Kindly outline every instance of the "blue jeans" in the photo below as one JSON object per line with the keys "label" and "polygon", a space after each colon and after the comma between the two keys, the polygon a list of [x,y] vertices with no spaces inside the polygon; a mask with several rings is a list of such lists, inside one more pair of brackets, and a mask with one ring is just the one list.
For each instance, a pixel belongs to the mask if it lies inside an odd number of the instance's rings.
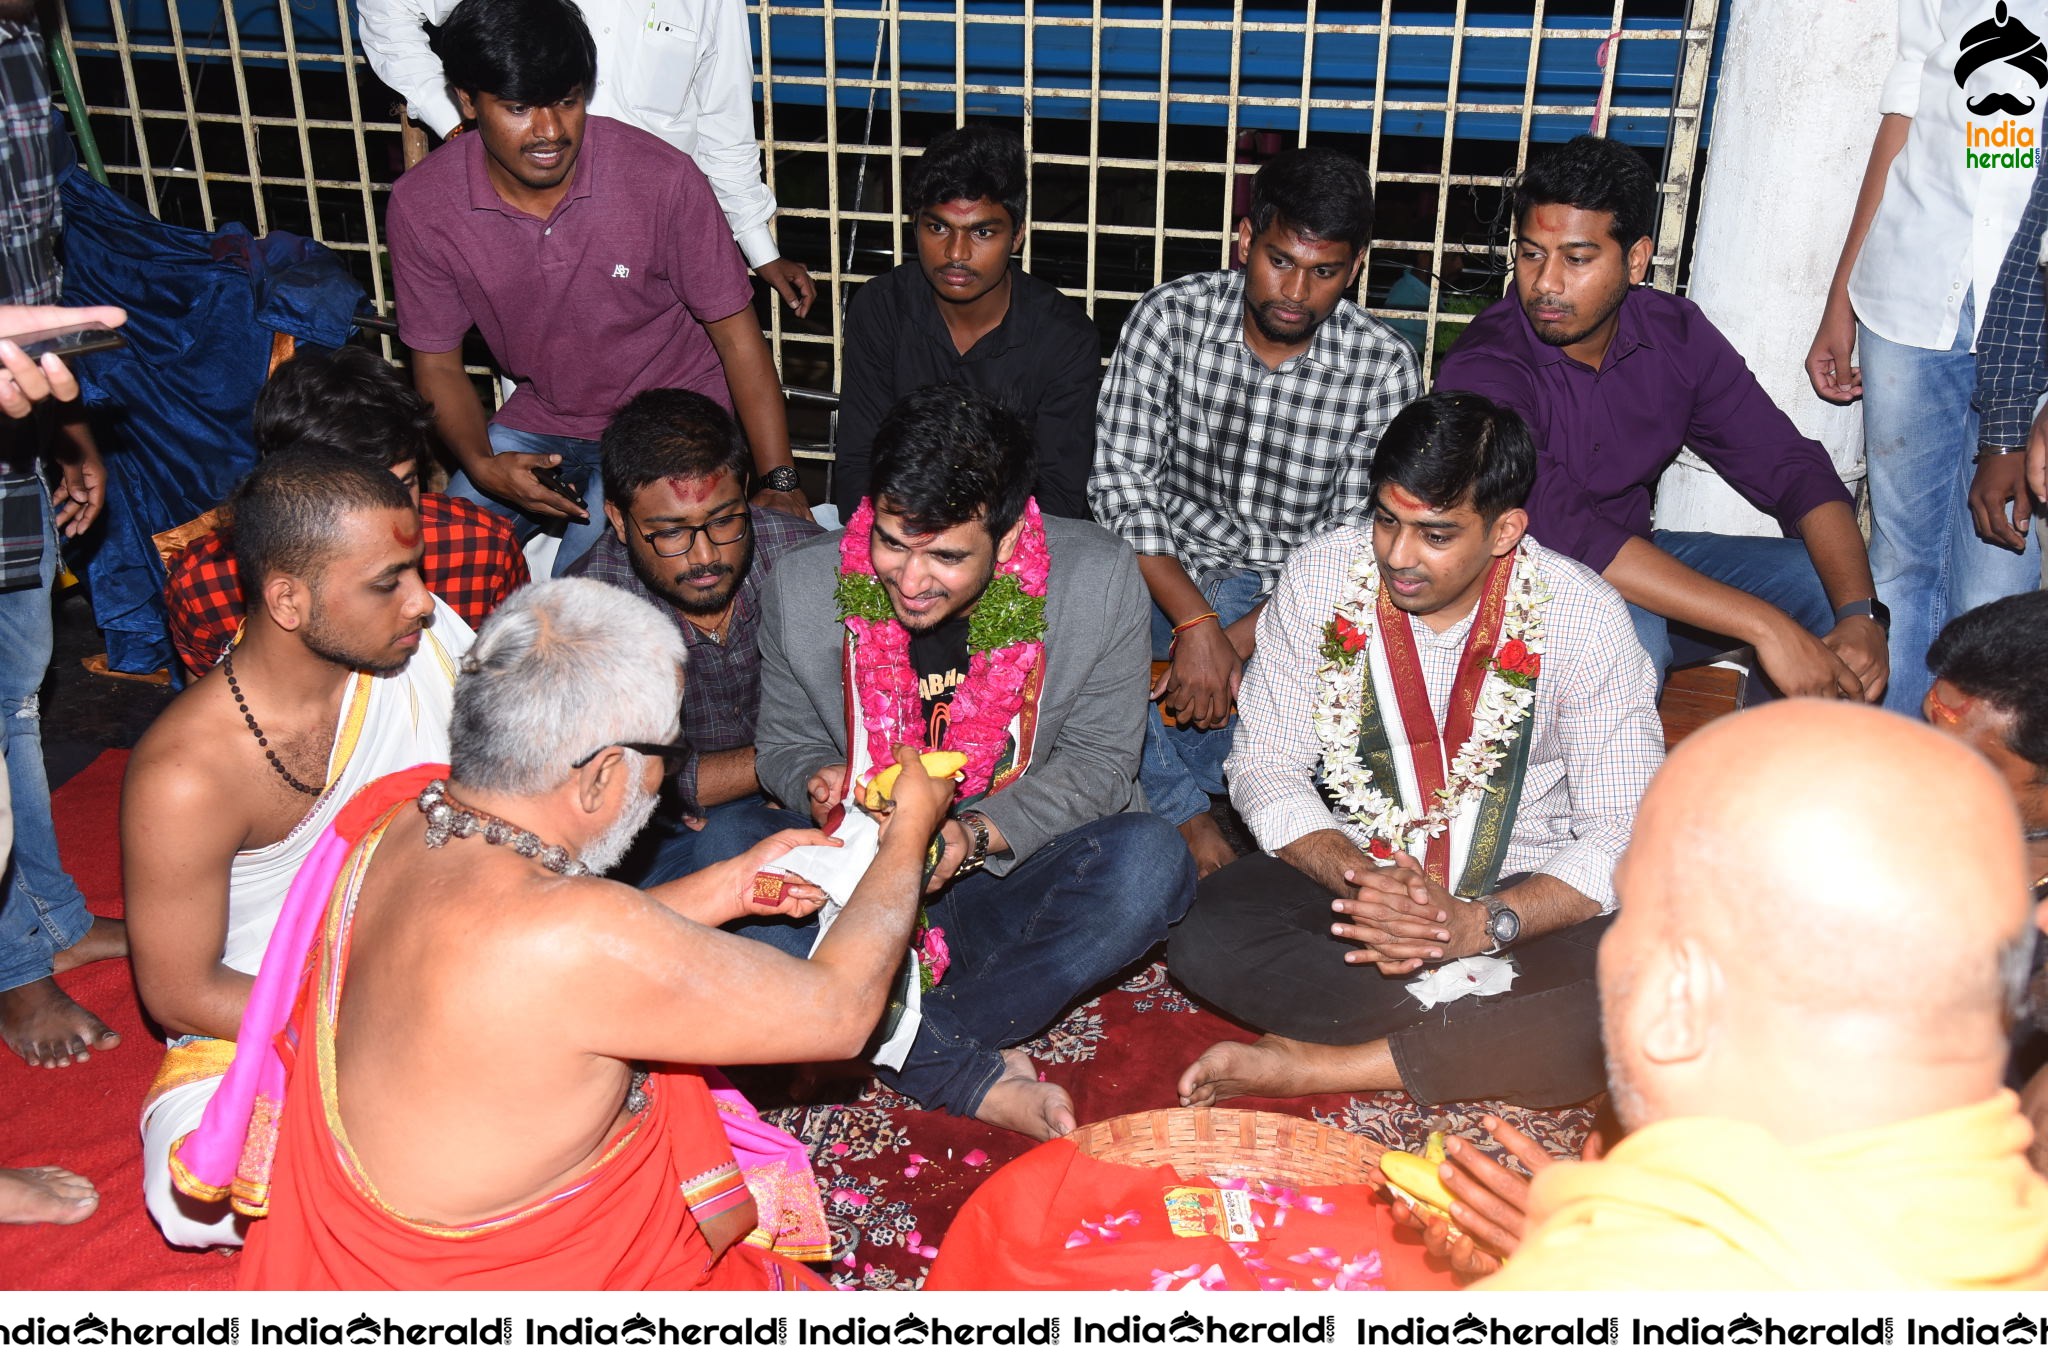
{"label": "blue jeans", "polygon": [[[1151,811],[1175,826],[1209,810],[1209,796],[1223,794],[1226,787],[1222,767],[1234,739],[1236,720],[1234,713],[1224,727],[1207,731],[1167,724],[1154,704],[1146,709],[1146,737],[1141,759],[1140,782]],[[1263,600],[1259,576],[1253,571],[1211,573],[1197,581],[1204,596],[1226,626],[1247,614]],[[1174,625],[1155,604],[1150,612],[1153,660],[1167,659]]]}
{"label": "blue jeans", "polygon": [[1869,553],[1877,593],[1890,609],[1890,682],[1884,703],[1891,709],[1917,718],[1930,680],[1925,658],[1935,636],[1951,618],[1978,605],[2040,587],[2042,534],[2038,518],[2022,554],[1991,545],[1977,538],[1967,505],[1980,422],[1971,402],[1976,376],[1971,344],[1974,300],[1966,298],[1955,339],[1946,351],[1903,346],[1858,326],[1858,350],[1864,388],[1865,443],[1873,525]]}
{"label": "blue jeans", "polygon": [[[884,1082],[927,1107],[971,1117],[1004,1070],[999,1050],[1037,1035],[1074,1000],[1128,966],[1164,939],[1192,902],[1197,878],[1192,858],[1175,828],[1150,814],[1125,813],[1099,819],[1055,837],[1002,879],[982,871],[957,880],[925,905],[930,924],[943,931],[952,962],[939,986],[921,999],[922,1025],[902,1069],[878,1069]],[[800,956],[808,953],[815,936],[814,922],[763,922],[732,927],[739,933]]]}
{"label": "blue jeans", "polygon": [[82,939],[93,923],[82,895],[60,862],[40,735],[40,688],[54,648],[52,589],[54,583],[57,540],[47,499],[43,497],[43,546],[39,585],[0,593],[0,715],[4,715],[4,754],[13,813],[13,851],[0,883],[0,992],[50,977],[53,955]]}
{"label": "blue jeans", "polygon": [[[1697,572],[1775,605],[1817,637],[1833,629],[1835,622],[1831,603],[1803,542],[1795,538],[1730,536],[1712,533],[1655,531],[1652,544]],[[1656,668],[1660,689],[1665,675],[1672,667],[1684,667],[1731,649],[1736,643],[1667,619],[1631,603],[1628,607],[1640,642]]]}
{"label": "blue jeans", "polygon": [[522,545],[539,531],[560,536],[562,543],[554,562],[552,577],[563,577],[568,568],[596,544],[606,527],[598,441],[531,433],[493,423],[488,429],[493,453],[513,451],[561,454],[560,469],[572,485],[581,487],[583,500],[590,514],[583,523],[538,518],[523,509],[499,501],[480,492],[465,472],[458,472],[450,481],[445,492],[512,519],[516,540]]}
{"label": "blue jeans", "polygon": [[808,816],[768,805],[761,796],[751,795],[705,808],[705,827],[695,832],[667,813],[658,816],[636,842],[621,873],[642,888],[650,888],[695,873],[715,863],[738,855],[779,831],[810,827]]}

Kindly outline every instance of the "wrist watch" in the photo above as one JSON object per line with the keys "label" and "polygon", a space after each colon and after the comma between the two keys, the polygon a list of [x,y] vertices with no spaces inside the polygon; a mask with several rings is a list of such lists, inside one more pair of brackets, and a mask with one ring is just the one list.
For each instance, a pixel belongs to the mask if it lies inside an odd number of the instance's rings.
{"label": "wrist watch", "polygon": [[1483,952],[1488,955],[1497,955],[1509,949],[1519,936],[1521,929],[1520,919],[1515,910],[1495,895],[1488,894],[1476,899],[1486,916],[1485,928],[1492,942],[1489,948]]}
{"label": "wrist watch", "polygon": [[990,841],[990,827],[985,817],[978,812],[970,810],[958,813],[955,818],[971,837],[972,842],[968,853],[954,871],[955,878],[966,876],[981,869],[985,864]]}
{"label": "wrist watch", "polygon": [[793,464],[774,467],[760,476],[760,481],[763,486],[774,491],[787,493],[797,491],[800,487],[800,479],[796,468]]}
{"label": "wrist watch", "polygon": [[1873,597],[1844,604],[1834,610],[1835,621],[1838,626],[1852,616],[1868,616],[1876,622],[1880,629],[1888,634],[1891,623],[1890,609],[1879,599]]}

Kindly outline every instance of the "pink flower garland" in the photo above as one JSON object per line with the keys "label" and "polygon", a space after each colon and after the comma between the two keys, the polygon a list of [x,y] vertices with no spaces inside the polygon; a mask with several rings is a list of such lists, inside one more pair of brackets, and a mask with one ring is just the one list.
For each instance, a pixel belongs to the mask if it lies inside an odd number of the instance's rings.
{"label": "pink flower garland", "polygon": [[[1024,688],[1043,657],[1042,640],[1018,640],[971,657],[967,674],[956,690],[950,712],[946,745],[970,756],[958,786],[963,798],[987,793],[1007,741],[1009,727],[1022,708]],[[870,776],[894,762],[893,746],[906,743],[922,751],[925,732],[916,674],[908,658],[909,633],[893,615],[877,621],[850,615],[845,623],[854,636],[854,659],[859,687],[858,703],[867,734]],[[1025,505],[1018,544],[1012,557],[998,565],[995,576],[1014,575],[1024,594],[1043,599],[1048,588],[1049,560],[1041,514],[1034,498]],[[874,577],[870,538],[875,517],[869,500],[862,500],[842,536],[841,574]]]}

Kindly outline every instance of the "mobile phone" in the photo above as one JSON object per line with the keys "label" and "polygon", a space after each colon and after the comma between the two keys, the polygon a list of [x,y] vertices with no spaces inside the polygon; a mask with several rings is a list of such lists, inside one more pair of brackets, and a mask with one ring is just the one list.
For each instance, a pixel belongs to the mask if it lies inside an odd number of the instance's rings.
{"label": "mobile phone", "polygon": [[125,345],[125,338],[118,332],[108,328],[68,326],[14,335],[3,339],[17,345],[32,361],[51,354],[65,357],[121,348]]}
{"label": "mobile phone", "polygon": [[558,465],[546,467],[535,467],[533,473],[537,481],[545,488],[573,502],[583,511],[588,512],[581,488],[571,481]]}

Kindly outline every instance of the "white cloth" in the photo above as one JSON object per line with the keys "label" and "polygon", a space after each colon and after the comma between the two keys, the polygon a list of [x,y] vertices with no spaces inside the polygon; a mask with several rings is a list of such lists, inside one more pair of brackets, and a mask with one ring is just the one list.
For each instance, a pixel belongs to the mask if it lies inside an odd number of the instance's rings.
{"label": "white cloth", "polygon": [[[328,787],[296,827],[280,842],[236,854],[231,867],[223,966],[253,976],[258,970],[290,885],[316,840],[355,793],[377,778],[423,763],[447,762],[453,685],[459,661],[474,639],[474,632],[437,597],[433,623],[405,670],[391,677],[352,675],[341,705],[330,761]],[[174,1191],[168,1162],[174,1141],[196,1128],[221,1079],[215,1077],[189,1083],[159,1096],[141,1115],[146,1205],[168,1242],[185,1247],[238,1246],[242,1241],[240,1223],[226,1203],[199,1202]]]}
{"label": "white cloth", "polygon": [[[796,874],[820,886],[829,900],[817,915],[816,936],[808,953],[813,957],[868,869],[879,850],[880,825],[849,796],[843,801],[844,817],[832,831],[840,846],[800,846],[788,852],[770,869]],[[885,1010],[884,1022],[890,1026],[889,1035],[869,1058],[882,1067],[900,1068],[907,1059],[921,1022],[921,978],[913,959],[907,959],[897,988],[903,1004],[900,1014]]]}
{"label": "white cloth", "polygon": [[[1551,597],[1538,609],[1543,623],[1542,659],[1527,768],[1501,873],[1540,872],[1557,878],[1609,911],[1615,909],[1612,869],[1628,842],[1639,797],[1664,755],[1654,672],[1619,593],[1588,568],[1525,537],[1520,546],[1534,558]],[[1239,689],[1237,734],[1225,769],[1234,803],[1262,848],[1270,854],[1314,831],[1344,829],[1315,785],[1322,755],[1312,724],[1323,635],[1355,562],[1370,542],[1363,528],[1342,527],[1313,538],[1291,556],[1256,626],[1256,647]],[[1440,725],[1477,608],[1461,622],[1440,634],[1411,617],[1427,693]]]}
{"label": "white cloth", "polygon": [[[1903,115],[1913,120],[1905,144],[1891,164],[1880,204],[1848,281],[1857,319],[1875,333],[1899,344],[1944,352],[1955,338],[1963,300],[1974,289],[1976,326],[1981,328],[1996,277],[2032,189],[2034,167],[1969,167],[1965,153],[2012,149],[1966,147],[1966,124],[1980,130],[2003,126],[2008,117],[2038,140],[2042,119],[2038,103],[2048,97],[2028,76],[2005,61],[1992,61],[1971,72],[1960,88],[1955,79],[1964,33],[1994,16],[1990,0],[1900,0],[1897,58],[1882,88],[1879,113]],[[1973,115],[1965,104],[1998,90],[2036,101],[2036,110],[2025,116]],[[2008,14],[2037,34],[2048,34],[2048,5],[2041,0],[2008,0]]]}
{"label": "white cloth", "polygon": [[[754,132],[754,68],[744,0],[574,0],[592,34],[597,54],[597,80],[587,111],[633,123],[692,157],[710,182],[749,267],[759,267],[781,256],[768,225],[778,206],[762,177],[760,151]],[[441,62],[430,47],[422,25],[444,23],[458,0],[357,0],[362,50],[379,78],[407,99],[410,115],[440,136],[460,122],[460,113],[448,89]]]}

